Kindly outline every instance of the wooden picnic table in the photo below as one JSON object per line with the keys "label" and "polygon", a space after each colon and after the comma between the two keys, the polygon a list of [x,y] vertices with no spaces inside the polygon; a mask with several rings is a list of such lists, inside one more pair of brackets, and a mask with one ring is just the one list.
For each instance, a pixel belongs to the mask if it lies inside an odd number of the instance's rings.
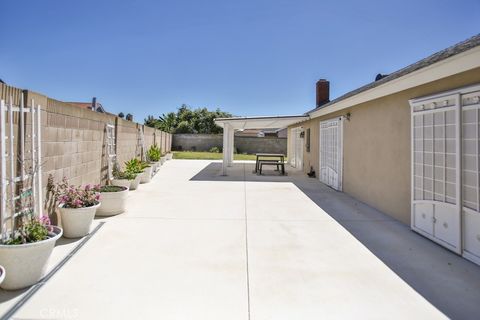
{"label": "wooden picnic table", "polygon": [[[261,162],[263,157],[264,160],[265,158],[272,159],[271,161],[274,161],[284,164],[285,155],[284,154],[268,153],[257,153],[256,156],[256,160],[255,171],[253,172],[257,173],[259,169],[260,160]],[[274,160],[277,159],[279,160]]]}

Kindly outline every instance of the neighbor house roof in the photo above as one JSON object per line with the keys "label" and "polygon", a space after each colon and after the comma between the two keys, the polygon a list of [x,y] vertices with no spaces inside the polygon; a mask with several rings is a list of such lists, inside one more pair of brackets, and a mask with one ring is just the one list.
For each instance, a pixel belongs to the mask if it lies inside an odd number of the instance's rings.
{"label": "neighbor house roof", "polygon": [[[311,110],[305,113],[313,117],[336,111],[332,110],[328,112],[320,112],[323,110],[327,111],[330,107],[348,99],[354,97],[363,93],[392,83],[399,79],[415,73],[433,66],[438,63],[460,55],[480,46],[480,33],[475,36],[429,56],[428,57],[399,70],[388,75],[378,80],[365,85],[359,88],[349,92],[317,108]],[[480,67],[480,57],[470,57],[469,64],[462,65],[462,68],[450,68],[449,71],[453,74],[472,69],[476,67]],[[396,91],[388,90],[384,92],[389,94],[403,90],[408,89],[408,85],[399,86]],[[374,99],[381,96],[372,94],[370,99],[366,97],[365,101],[360,101],[359,103]],[[438,77],[452,75],[445,71],[444,73],[438,72]],[[410,87],[422,84],[412,81]],[[424,77],[424,80],[435,79]]]}
{"label": "neighbor house roof", "polygon": [[[92,103],[90,102],[66,102],[68,103],[81,108],[85,109],[92,110]],[[102,104],[97,102],[96,105],[96,109],[92,111],[95,111],[103,113],[107,113],[106,112],[102,105],[100,105]]]}

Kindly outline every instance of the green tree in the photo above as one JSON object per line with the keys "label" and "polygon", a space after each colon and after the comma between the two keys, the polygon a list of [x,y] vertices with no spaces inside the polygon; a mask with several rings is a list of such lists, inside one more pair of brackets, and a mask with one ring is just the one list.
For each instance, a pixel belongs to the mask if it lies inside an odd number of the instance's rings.
{"label": "green tree", "polygon": [[175,112],[177,113],[171,112],[155,118],[149,115],[145,120],[145,125],[160,129],[160,130],[172,133],[193,133],[216,134],[223,132],[222,128],[216,125],[214,121],[215,118],[232,117],[230,113],[222,111],[218,108],[214,111],[210,111],[206,108],[199,108],[193,109],[184,104]]}

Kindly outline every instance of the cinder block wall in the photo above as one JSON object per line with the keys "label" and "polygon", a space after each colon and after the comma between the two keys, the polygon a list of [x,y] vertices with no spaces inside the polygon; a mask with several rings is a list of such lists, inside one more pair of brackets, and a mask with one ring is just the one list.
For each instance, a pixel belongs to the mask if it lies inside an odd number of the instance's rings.
{"label": "cinder block wall", "polygon": [[[105,144],[105,124],[115,124],[117,157],[119,163],[123,166],[125,161],[136,156],[137,134],[139,128],[143,130],[146,148],[150,147],[154,143],[162,147],[162,151],[167,152],[171,151],[171,134],[167,133],[132,122],[124,120],[113,115],[100,113],[82,108],[50,98],[41,94],[0,84],[0,99],[7,101],[12,96],[14,105],[19,105],[22,94],[27,107],[31,106],[33,98],[35,105],[41,105],[42,182],[45,188],[49,174],[53,175],[55,180],[59,182],[65,175],[72,184],[79,185],[101,183],[106,183],[107,168]],[[14,117],[14,132],[18,137],[18,117]],[[27,117],[27,130],[30,130],[31,120]],[[18,154],[18,145],[15,149],[15,153]]]}
{"label": "cinder block wall", "polygon": [[[281,153],[286,154],[287,150],[287,138],[267,137],[239,137],[235,136],[234,141],[234,146],[238,149],[240,153],[247,153],[251,154],[258,153]],[[221,148],[223,144],[223,134],[174,134],[172,146],[175,150],[183,149],[182,150],[208,151],[213,147],[217,147]]]}

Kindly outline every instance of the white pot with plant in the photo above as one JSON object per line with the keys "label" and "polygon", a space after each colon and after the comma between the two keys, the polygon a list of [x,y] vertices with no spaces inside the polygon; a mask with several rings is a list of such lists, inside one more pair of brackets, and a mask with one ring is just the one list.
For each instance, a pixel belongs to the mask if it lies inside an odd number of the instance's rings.
{"label": "white pot with plant", "polygon": [[0,259],[2,266],[0,280],[1,281],[0,288],[7,290],[15,290],[25,288],[36,283],[45,275],[48,260],[52,252],[56,242],[62,235],[62,228],[50,225],[50,220],[45,216],[41,218],[35,217],[32,212],[20,218],[14,231],[2,235],[2,240],[0,244]]}
{"label": "white pot with plant", "polygon": [[115,186],[112,185],[108,186],[102,186],[100,189],[100,201],[101,205],[96,212],[96,216],[111,216],[119,214],[125,211],[128,194],[128,187],[120,186]]}
{"label": "white pot with plant", "polygon": [[147,158],[149,159],[150,163],[152,166],[152,175],[156,173],[160,168],[161,164],[160,160],[161,158],[161,149],[155,144],[154,144],[148,149],[147,154]]}
{"label": "white pot with plant", "polygon": [[160,164],[162,165],[166,162],[167,158],[166,160],[166,156],[167,155],[163,154],[160,159]]}
{"label": "white pot with plant", "polygon": [[0,265],[0,286],[3,281],[4,281],[6,272],[5,273],[5,269],[4,267]]}
{"label": "white pot with plant", "polygon": [[61,222],[64,230],[64,237],[69,238],[77,238],[85,236],[90,232],[90,228],[97,209],[100,206],[99,195],[100,186],[96,185],[96,186],[87,185],[84,187],[69,186],[65,177],[57,186],[56,193],[56,197],[59,203],[60,203],[59,208],[61,218]]}
{"label": "white pot with plant", "polygon": [[135,175],[135,179],[131,181],[129,189],[132,190],[136,190],[140,184],[143,173],[142,162],[135,158],[133,158],[125,162],[125,173],[129,174],[133,174]]}
{"label": "white pot with plant", "polygon": [[111,180],[111,184],[115,186],[127,187],[129,190],[131,185],[134,181],[137,176],[138,175],[130,172],[120,171],[116,165],[113,171],[113,179]]}
{"label": "white pot with plant", "polygon": [[149,164],[145,162],[142,162],[142,168],[143,172],[141,175],[140,183],[143,184],[148,183],[151,181],[152,175],[152,166]]}

